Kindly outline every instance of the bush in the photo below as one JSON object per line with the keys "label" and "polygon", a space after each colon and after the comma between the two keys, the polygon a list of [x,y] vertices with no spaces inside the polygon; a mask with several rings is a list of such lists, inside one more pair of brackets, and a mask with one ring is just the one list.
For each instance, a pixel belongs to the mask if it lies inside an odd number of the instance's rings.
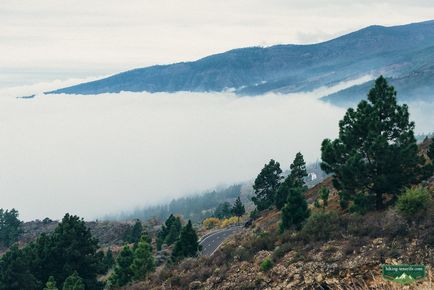
{"label": "bush", "polygon": [[428,207],[431,198],[430,194],[426,188],[420,187],[416,187],[408,189],[401,195],[398,197],[397,206],[398,211],[402,213],[406,218],[412,219],[420,217],[425,212]]}
{"label": "bush", "polygon": [[237,224],[238,222],[238,217],[234,216],[235,217],[231,217],[223,220],[220,225],[221,228],[224,228],[230,225]]}
{"label": "bush", "polygon": [[279,261],[282,257],[292,249],[292,247],[290,243],[285,243],[275,248],[272,254],[272,261],[275,262]]}
{"label": "bush", "polygon": [[201,223],[203,224],[205,228],[210,229],[217,227],[219,227],[221,222],[220,219],[213,217],[211,217],[206,219]]}
{"label": "bush", "polygon": [[382,225],[384,235],[387,237],[392,239],[401,236],[405,236],[408,234],[409,230],[408,224],[407,224],[406,220],[393,209],[389,209],[386,213],[382,221],[383,227]]}
{"label": "bush", "polygon": [[267,258],[265,259],[261,262],[260,267],[261,271],[265,272],[271,269],[273,265],[273,264],[270,259]]}
{"label": "bush", "polygon": [[358,214],[354,214],[342,216],[342,220],[346,225],[346,230],[348,234],[359,237],[372,237],[370,238],[376,237],[383,236],[383,224],[382,226],[383,218],[383,214],[380,212],[371,212],[370,214],[363,216]]}
{"label": "bush", "polygon": [[322,241],[326,241],[335,237],[339,230],[339,219],[337,213],[333,212],[320,211],[313,214],[309,217],[301,232],[302,237],[307,240]]}

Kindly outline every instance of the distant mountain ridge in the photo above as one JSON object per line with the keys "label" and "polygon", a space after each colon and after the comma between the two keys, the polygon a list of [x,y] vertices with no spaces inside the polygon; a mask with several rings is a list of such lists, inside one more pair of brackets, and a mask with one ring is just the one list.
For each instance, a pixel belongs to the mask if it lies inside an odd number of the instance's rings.
{"label": "distant mountain ridge", "polygon": [[[139,92],[176,92],[180,91],[203,92],[220,92],[231,89],[240,96],[253,96],[271,92],[280,93],[291,93],[311,90],[324,86],[329,86],[369,74],[376,75],[382,74],[400,83],[402,87],[408,89],[409,99],[415,94],[422,96],[426,91],[431,93],[429,98],[434,99],[432,88],[434,81],[434,20],[392,27],[371,26],[322,43],[306,45],[278,45],[266,48],[256,47],[236,49],[213,55],[191,62],[183,62],[167,65],[159,65],[131,70],[99,80],[56,90],[48,93],[83,94],[117,93],[122,91]],[[339,103],[359,91],[366,92],[364,85],[326,97],[328,101]],[[420,93],[415,92],[421,83],[427,87]]]}

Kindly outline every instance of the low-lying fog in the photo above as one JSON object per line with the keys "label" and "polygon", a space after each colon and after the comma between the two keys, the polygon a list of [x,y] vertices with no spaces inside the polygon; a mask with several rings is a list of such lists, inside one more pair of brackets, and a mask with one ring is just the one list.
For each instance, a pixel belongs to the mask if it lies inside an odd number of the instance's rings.
{"label": "low-lying fog", "polygon": [[[15,99],[18,94],[26,90],[12,89],[0,91],[0,208],[17,208],[25,220],[47,217],[59,218],[66,212],[74,213],[89,219],[120,211],[157,203],[188,193],[209,189],[217,185],[234,183],[254,178],[266,162],[271,158],[278,160],[283,168],[287,169],[296,152],[301,151],[308,162],[318,160],[321,141],[326,137],[335,137],[338,129],[337,125],[345,110],[322,102],[317,98],[333,88],[304,94],[286,95],[271,95],[239,98],[230,93],[180,93],[170,94],[126,93],[89,96],[63,95],[39,95],[32,99]],[[418,133],[434,131],[434,104],[409,104]]]}

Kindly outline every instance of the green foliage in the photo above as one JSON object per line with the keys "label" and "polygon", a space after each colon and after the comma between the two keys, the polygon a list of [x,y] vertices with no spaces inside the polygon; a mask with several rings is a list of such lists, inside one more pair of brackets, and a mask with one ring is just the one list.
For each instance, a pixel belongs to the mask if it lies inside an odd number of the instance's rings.
{"label": "green foliage", "polygon": [[44,282],[48,277],[48,273],[54,276],[55,280],[61,283],[75,271],[82,277],[87,289],[94,289],[99,288],[97,280],[97,275],[101,266],[101,256],[97,254],[98,246],[97,242],[92,236],[84,221],[77,216],[66,214],[53,233],[50,237],[40,239],[38,243],[35,245],[37,254],[42,253],[40,257],[43,268],[39,272],[37,276]]}
{"label": "green foliage", "polygon": [[298,187],[307,190],[307,188],[305,184],[304,179],[308,174],[307,173],[306,166],[303,155],[299,152],[298,152],[293,162],[290,166],[290,173],[282,184],[278,188],[275,198],[275,204],[278,209],[282,209],[285,204],[287,200],[290,189]]}
{"label": "green foliage", "polygon": [[13,209],[7,210],[0,209],[0,247],[8,247],[17,241],[19,236],[22,232],[22,222],[18,218],[19,214],[17,210]]}
{"label": "green foliage", "polygon": [[181,230],[182,226],[181,221],[179,217],[175,217],[172,213],[162,227],[162,229],[158,232],[157,237],[157,250],[161,250],[161,248],[163,244],[172,245],[179,237]]}
{"label": "green foliage", "polygon": [[326,241],[334,237],[334,235],[339,231],[338,215],[334,212],[327,212],[321,210],[310,215],[302,229],[301,234],[302,237],[307,240],[322,241]]}
{"label": "green foliage", "polygon": [[232,216],[231,206],[229,202],[222,202],[224,203],[220,203],[216,208],[214,212],[214,217],[221,219],[227,218]]}
{"label": "green foliage", "polygon": [[320,208],[320,204],[318,199],[319,198],[315,199],[314,204],[315,208]]}
{"label": "green foliage", "polygon": [[260,267],[261,271],[266,272],[270,270],[273,266],[273,265],[272,261],[268,258],[265,259],[261,262]]}
{"label": "green foliage", "polygon": [[290,166],[290,170],[291,170],[289,177],[291,181],[291,185],[294,187],[300,187],[304,188],[305,186],[304,178],[308,176],[308,174],[306,168],[306,163],[305,163],[303,155],[299,152],[298,152],[293,162]]}
{"label": "green foliage", "polygon": [[0,290],[27,290],[40,289],[41,283],[36,278],[31,271],[30,266],[29,253],[28,249],[24,250],[20,250],[16,245],[13,245],[7,253],[2,256],[0,260]]}
{"label": "green foliage", "polygon": [[261,211],[268,208],[275,203],[275,195],[280,184],[281,176],[282,171],[279,163],[271,159],[269,163],[265,165],[255,180],[253,187],[255,195],[252,199],[258,210]]}
{"label": "green foliage", "polygon": [[303,188],[298,187],[296,188],[291,188],[288,197],[287,202],[283,208],[282,207],[281,222],[280,226],[282,232],[287,229],[293,228],[300,229],[302,224],[309,215],[309,212],[306,199],[305,200],[304,192]]}
{"label": "green foliage", "polygon": [[434,136],[431,140],[431,142],[430,146],[428,150],[428,156],[434,164]]}
{"label": "green foliage", "polygon": [[84,290],[86,289],[85,284],[83,280],[78,274],[76,271],[68,277],[66,279],[63,286],[62,290]]}
{"label": "green foliage", "polygon": [[333,173],[335,187],[353,196],[359,193],[371,194],[375,195],[375,206],[378,210],[384,207],[384,194],[390,194],[396,198],[402,188],[415,183],[426,177],[425,160],[418,153],[418,147],[413,133],[414,123],[409,121],[408,105],[398,105],[394,88],[388,85],[387,81],[381,76],[375,81],[375,85],[368,94],[368,101],[364,100],[359,103],[356,109],[348,109],[345,116],[339,123],[339,137],[333,141],[326,138],[322,143],[322,161],[321,168],[328,173]]}
{"label": "green foliage", "polygon": [[232,214],[238,217],[239,217],[243,216],[245,212],[245,208],[242,202],[241,201],[239,196],[238,196],[232,208]]}
{"label": "green foliage", "polygon": [[53,276],[50,276],[48,280],[44,289],[42,290],[58,290],[57,285],[56,287],[56,282]]}
{"label": "green foliage", "polygon": [[320,198],[321,198],[323,202],[323,206],[324,208],[328,206],[328,202],[330,191],[327,187],[322,187],[320,191]]}
{"label": "green foliage", "polygon": [[288,181],[289,181],[289,178],[287,178],[278,188],[275,198],[275,204],[277,209],[281,210],[285,204],[287,200],[289,191],[291,187]]}
{"label": "green foliage", "polygon": [[349,207],[350,212],[361,214],[363,215],[372,210],[375,209],[375,195],[369,195],[360,193],[353,196],[353,204]]}
{"label": "green foliage", "polygon": [[129,229],[125,232],[124,241],[125,241],[129,243],[137,243],[139,240],[142,234],[143,230],[143,226],[140,220],[136,220],[133,226],[128,228]]}
{"label": "green foliage", "polygon": [[67,277],[76,271],[82,277],[87,289],[102,289],[101,283],[97,281],[97,276],[100,272],[101,268],[101,255],[97,253],[98,246],[96,240],[92,238],[90,231],[86,226],[83,220],[78,217],[66,214],[55,230],[51,235],[41,234],[39,238],[22,249],[13,248],[5,255],[0,260],[1,265],[0,270],[0,289],[14,289],[14,285],[24,284],[18,289],[32,289],[30,285],[37,285],[37,289],[41,289],[43,284],[51,276],[62,285]]}
{"label": "green foliage", "polygon": [[187,257],[191,257],[196,256],[199,249],[198,238],[196,233],[192,226],[190,219],[186,226],[182,228],[179,240],[175,244],[175,246],[172,253],[172,257],[176,260],[177,259],[181,259]]}
{"label": "green foliage", "polygon": [[115,262],[112,251],[110,248],[106,251],[108,252],[105,254],[103,259],[102,262],[104,266],[105,271],[107,271],[112,268],[115,263]]}
{"label": "green foliage", "polygon": [[338,192],[339,198],[339,204],[342,209],[347,209],[349,204],[350,199],[350,195],[344,191],[340,191]]}
{"label": "green foliage", "polygon": [[132,263],[134,258],[133,252],[128,245],[125,245],[117,257],[114,272],[110,278],[110,284],[116,286],[123,286],[132,281],[133,276],[133,272],[131,268]]}
{"label": "green foliage", "polygon": [[254,220],[258,218],[259,216],[259,212],[256,208],[250,212],[249,217]]}
{"label": "green foliage", "polygon": [[149,273],[155,271],[155,263],[154,258],[152,255],[152,249],[148,238],[146,234],[143,234],[137,247],[134,252],[133,260],[131,265],[131,269],[133,274],[133,278],[136,280],[141,280],[145,278]]}
{"label": "green foliage", "polygon": [[431,196],[428,190],[422,187],[415,187],[406,190],[403,194],[399,196],[397,203],[397,208],[399,212],[400,212],[408,218],[416,218],[425,212],[429,205],[430,199],[431,201]]}

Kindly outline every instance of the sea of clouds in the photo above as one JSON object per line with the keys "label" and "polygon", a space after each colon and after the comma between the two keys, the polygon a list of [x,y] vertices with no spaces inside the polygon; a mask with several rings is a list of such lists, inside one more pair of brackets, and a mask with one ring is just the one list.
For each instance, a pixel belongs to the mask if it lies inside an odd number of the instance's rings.
{"label": "sea of clouds", "polygon": [[[179,196],[212,188],[219,185],[251,180],[271,158],[276,159],[286,170],[298,151],[302,152],[308,162],[316,161],[320,156],[320,144],[323,139],[336,137],[339,122],[346,110],[323,102],[317,98],[350,84],[342,84],[334,88],[323,88],[313,92],[288,95],[269,94],[257,97],[238,97],[230,93],[129,93],[90,95],[49,95],[39,94],[33,99],[17,99],[16,96],[27,95],[33,92],[53,89],[70,83],[55,83],[0,90],[0,208],[18,208],[24,220],[47,217],[59,218],[68,212],[90,219],[110,213],[158,203]],[[412,119],[416,121],[418,133],[434,131],[434,103],[410,104]]]}

